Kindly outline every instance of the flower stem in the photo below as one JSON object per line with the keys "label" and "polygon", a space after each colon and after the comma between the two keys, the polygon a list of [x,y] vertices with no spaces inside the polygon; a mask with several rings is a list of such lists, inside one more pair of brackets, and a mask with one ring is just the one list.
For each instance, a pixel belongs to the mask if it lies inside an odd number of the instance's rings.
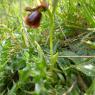
{"label": "flower stem", "polygon": [[53,61],[53,37],[54,25],[54,17],[52,13],[48,10],[48,12],[50,20],[50,61],[52,66],[53,62],[52,64]]}

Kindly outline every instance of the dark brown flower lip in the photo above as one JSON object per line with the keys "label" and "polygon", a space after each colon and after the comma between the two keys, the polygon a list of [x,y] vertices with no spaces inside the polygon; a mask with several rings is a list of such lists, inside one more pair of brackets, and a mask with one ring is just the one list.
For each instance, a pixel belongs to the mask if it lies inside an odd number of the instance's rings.
{"label": "dark brown flower lip", "polygon": [[30,21],[31,22],[36,20],[34,19],[37,19],[40,14],[38,11],[35,11],[31,13],[28,17]]}
{"label": "dark brown flower lip", "polygon": [[44,2],[39,2],[42,4],[38,6],[37,7],[32,9],[31,7],[26,7],[26,9],[25,10],[29,12],[30,12],[26,17],[25,15],[24,21],[26,25],[30,27],[37,28],[40,26],[40,22],[42,17],[42,13],[40,12],[45,11],[48,9],[49,4],[43,1]]}
{"label": "dark brown flower lip", "polygon": [[27,26],[28,25],[30,27],[34,28],[38,28],[40,25],[41,18],[42,16],[41,12],[40,12],[36,10],[37,11],[34,11],[29,15],[24,18],[24,20]]}

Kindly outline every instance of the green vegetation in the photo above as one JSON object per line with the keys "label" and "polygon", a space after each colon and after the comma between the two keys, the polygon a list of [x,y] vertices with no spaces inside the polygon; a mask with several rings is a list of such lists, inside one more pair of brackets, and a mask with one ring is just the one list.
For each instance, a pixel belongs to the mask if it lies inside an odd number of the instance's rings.
{"label": "green vegetation", "polygon": [[33,7],[37,6],[37,1],[40,1],[38,0],[0,0],[0,95],[95,95],[95,0],[47,0],[48,3],[49,1],[49,8],[46,12],[42,12],[42,18],[41,22],[40,27],[36,29],[30,28],[25,25],[23,21],[23,19],[27,14],[24,9],[27,5]]}

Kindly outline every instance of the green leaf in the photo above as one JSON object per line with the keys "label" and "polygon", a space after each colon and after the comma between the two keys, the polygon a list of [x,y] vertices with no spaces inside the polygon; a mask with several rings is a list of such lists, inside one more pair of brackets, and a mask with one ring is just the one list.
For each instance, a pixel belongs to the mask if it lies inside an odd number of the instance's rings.
{"label": "green leaf", "polygon": [[52,60],[54,65],[57,61],[58,57],[58,51],[57,53],[53,55]]}
{"label": "green leaf", "polygon": [[89,64],[86,63],[84,64],[76,65],[76,68],[80,71],[87,75],[88,76],[95,76],[95,65],[91,64],[93,63],[87,63]]}
{"label": "green leaf", "polygon": [[94,49],[95,49],[95,42],[87,41],[84,42],[90,47]]}
{"label": "green leaf", "polygon": [[41,59],[43,58],[43,53],[44,55],[43,51],[38,43],[35,41],[35,43],[37,47],[38,53]]}
{"label": "green leaf", "polygon": [[95,95],[95,77],[94,79],[91,86],[90,87],[86,92],[85,95]]}
{"label": "green leaf", "polygon": [[71,51],[65,51],[67,50],[64,51],[59,53],[59,57],[67,58],[71,60],[76,64],[80,64],[82,62],[82,58],[76,58],[76,56],[79,56],[77,54]]}
{"label": "green leaf", "polygon": [[13,83],[13,86],[11,90],[8,90],[8,95],[16,95],[15,91],[16,93],[16,85],[17,84]]}

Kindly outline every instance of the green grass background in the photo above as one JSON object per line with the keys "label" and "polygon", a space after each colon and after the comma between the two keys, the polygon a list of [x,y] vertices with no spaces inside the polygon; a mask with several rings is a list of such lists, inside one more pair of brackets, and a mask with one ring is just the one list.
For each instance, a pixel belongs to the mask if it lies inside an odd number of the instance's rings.
{"label": "green grass background", "polygon": [[49,8],[46,12],[42,12],[42,18],[41,22],[40,27],[36,29],[30,28],[25,25],[23,21],[24,16],[28,15],[27,14],[24,9],[27,6],[31,6],[32,8],[36,6],[39,0],[0,0],[0,95],[95,95],[95,0],[46,0],[49,4]]}

